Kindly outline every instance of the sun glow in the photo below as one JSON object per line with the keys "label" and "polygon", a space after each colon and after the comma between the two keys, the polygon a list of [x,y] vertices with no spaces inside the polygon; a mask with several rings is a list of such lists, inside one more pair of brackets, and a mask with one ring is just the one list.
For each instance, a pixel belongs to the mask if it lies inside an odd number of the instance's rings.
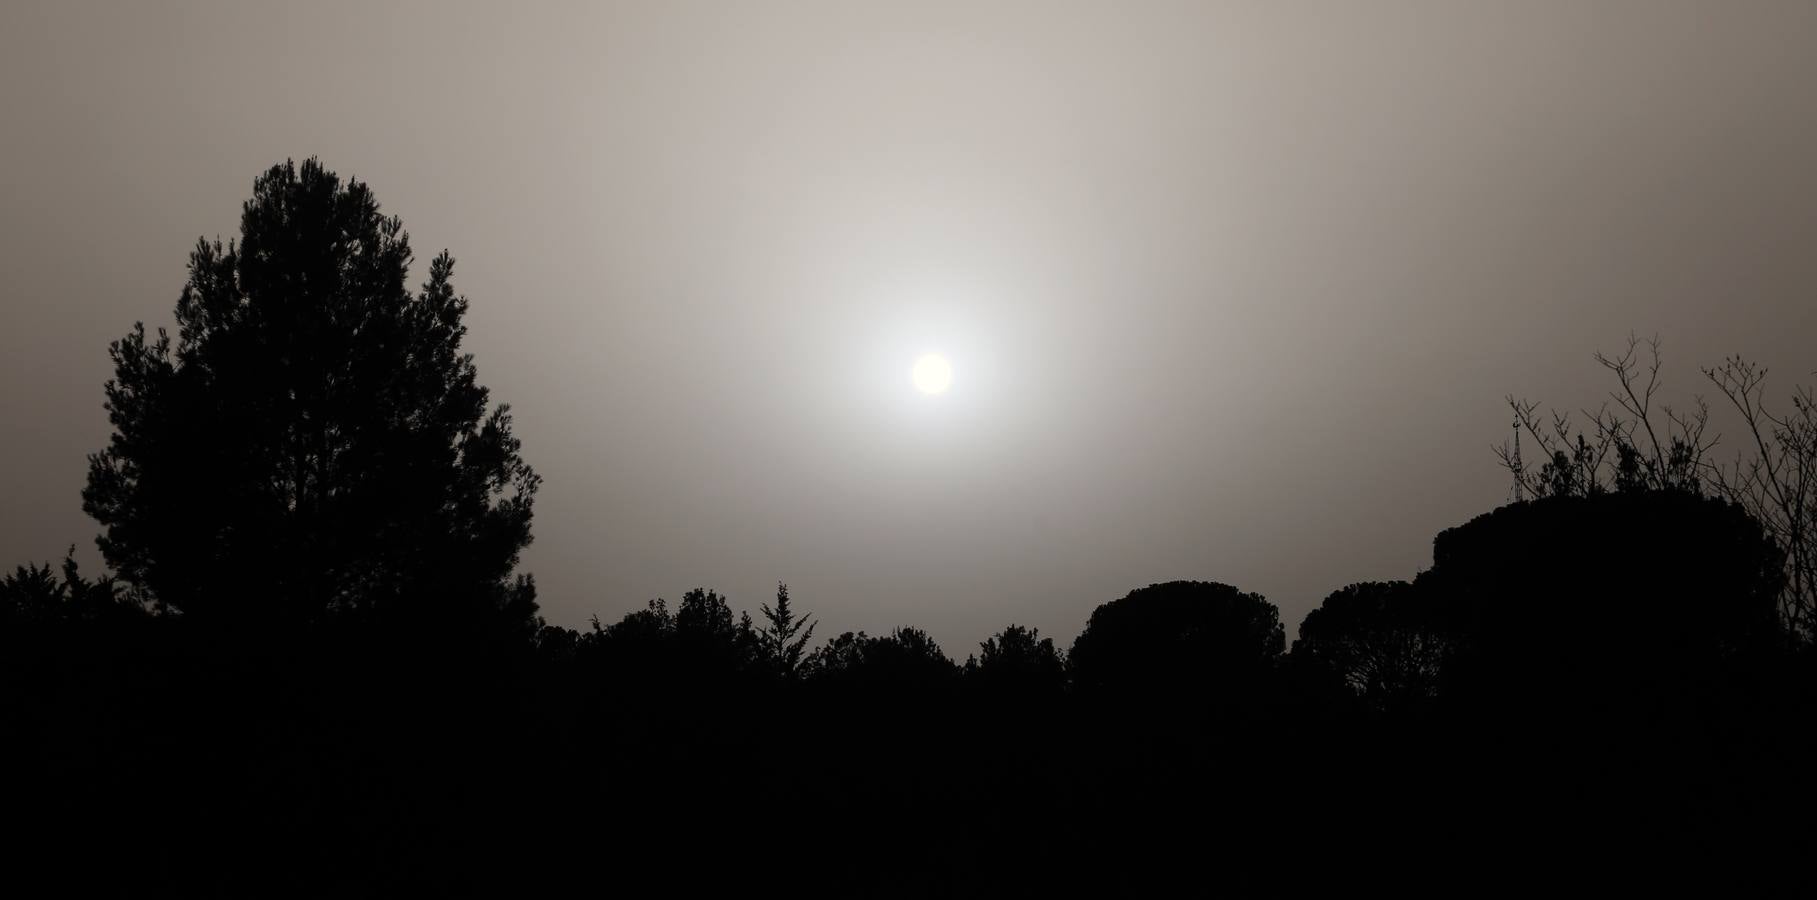
{"label": "sun glow", "polygon": [[953,375],[952,366],[944,356],[936,353],[927,353],[916,359],[912,369],[912,380],[917,390],[930,395],[937,395],[946,391],[951,385]]}

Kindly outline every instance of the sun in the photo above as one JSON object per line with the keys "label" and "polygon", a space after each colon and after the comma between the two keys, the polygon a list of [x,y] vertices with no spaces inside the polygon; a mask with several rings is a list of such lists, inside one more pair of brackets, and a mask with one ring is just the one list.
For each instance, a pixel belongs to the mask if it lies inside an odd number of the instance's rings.
{"label": "sun", "polygon": [[943,393],[949,388],[952,382],[953,373],[951,364],[945,357],[937,353],[927,353],[916,359],[912,369],[912,380],[916,388],[925,394],[936,395]]}

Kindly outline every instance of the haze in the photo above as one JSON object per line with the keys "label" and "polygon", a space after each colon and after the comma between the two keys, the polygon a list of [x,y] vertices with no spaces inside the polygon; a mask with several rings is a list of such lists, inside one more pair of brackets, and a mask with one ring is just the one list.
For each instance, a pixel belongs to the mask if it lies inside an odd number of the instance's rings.
{"label": "haze", "polygon": [[[72,543],[93,567],[95,524],[79,510],[86,454],[105,444],[106,345],[137,321],[167,326],[196,237],[233,236],[254,176],[276,161],[309,157],[372,184],[387,211],[402,217],[421,260],[452,250],[482,381],[514,408],[526,456],[545,478],[527,557],[548,619],[575,626],[704,584],[755,610],[783,579],[826,634],[919,624],[961,659],[986,634],[1017,621],[1069,642],[1094,606],[1147,583],[1187,577],[1228,582],[1277,602],[1290,632],[1327,592],[1353,581],[1410,577],[1429,562],[1432,535],[1499,504],[1510,488],[1488,447],[1508,436],[1507,393],[1570,408],[1595,404],[1607,385],[1589,357],[1639,332],[1665,341],[1669,400],[1701,390],[1697,368],[1741,352],[1772,367],[1781,386],[1817,368],[1817,5],[1808,3],[594,4],[9,3],[0,10],[0,266],[8,328],[0,330],[1,561],[54,560]],[[928,350],[952,359],[955,384],[937,399],[914,391],[908,370]]]}

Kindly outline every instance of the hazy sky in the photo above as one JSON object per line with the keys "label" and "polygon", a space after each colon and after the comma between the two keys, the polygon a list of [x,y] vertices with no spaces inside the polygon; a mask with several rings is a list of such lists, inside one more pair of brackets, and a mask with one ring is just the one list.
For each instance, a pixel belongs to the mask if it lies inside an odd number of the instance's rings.
{"label": "hazy sky", "polygon": [[[827,634],[920,624],[959,658],[1012,620],[1070,642],[1092,607],[1154,580],[1211,578],[1268,595],[1291,631],[1328,591],[1357,580],[1409,577],[1429,562],[1433,534],[1502,502],[1510,486],[1488,448],[1508,435],[1508,392],[1571,407],[1595,403],[1605,385],[1589,356],[1637,331],[1664,339],[1672,398],[1700,389],[1697,368],[1739,351],[1804,381],[1817,365],[1817,3],[1520,2],[768,4],[39,3],[0,2],[0,396],[0,563],[56,558],[72,542],[93,562],[95,525],[79,511],[86,454],[105,444],[106,345],[138,320],[168,326],[196,237],[233,236],[255,174],[291,156],[367,181],[410,231],[420,259],[453,251],[482,381],[514,407],[527,458],[545,476],[527,563],[549,619],[574,626],[707,584],[752,610],[784,579]],[[957,382],[939,399],[914,393],[908,369],[929,348],[951,357]]]}

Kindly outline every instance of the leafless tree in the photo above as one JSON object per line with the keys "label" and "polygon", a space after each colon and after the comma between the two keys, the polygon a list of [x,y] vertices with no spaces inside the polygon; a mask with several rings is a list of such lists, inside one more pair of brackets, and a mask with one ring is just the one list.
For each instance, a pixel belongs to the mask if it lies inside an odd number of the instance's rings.
{"label": "leafless tree", "polygon": [[1737,356],[1703,372],[1734,406],[1745,426],[1748,445],[1731,463],[1710,466],[1711,491],[1739,504],[1761,523],[1786,554],[1786,582],[1781,597],[1781,613],[1793,634],[1808,641],[1817,636],[1817,576],[1817,497],[1812,496],[1817,478],[1817,413],[1810,385],[1794,386],[1791,398],[1792,412],[1783,415],[1770,411],[1764,398],[1767,369]]}
{"label": "leafless tree", "polygon": [[[1707,403],[1698,396],[1687,411],[1656,403],[1662,359],[1658,338],[1645,343],[1649,358],[1643,363],[1640,357],[1642,342],[1631,336],[1624,351],[1615,356],[1596,353],[1595,360],[1616,377],[1617,388],[1597,411],[1581,410],[1589,428],[1575,427],[1571,413],[1539,413],[1539,404],[1510,396],[1507,400],[1514,415],[1514,437],[1494,450],[1513,478],[1515,500],[1558,495],[1588,496],[1611,491],[1643,489],[1701,491],[1707,453],[1718,442],[1714,436],[1707,437],[1709,414]],[[1530,468],[1523,438],[1538,452],[1539,464]]]}

